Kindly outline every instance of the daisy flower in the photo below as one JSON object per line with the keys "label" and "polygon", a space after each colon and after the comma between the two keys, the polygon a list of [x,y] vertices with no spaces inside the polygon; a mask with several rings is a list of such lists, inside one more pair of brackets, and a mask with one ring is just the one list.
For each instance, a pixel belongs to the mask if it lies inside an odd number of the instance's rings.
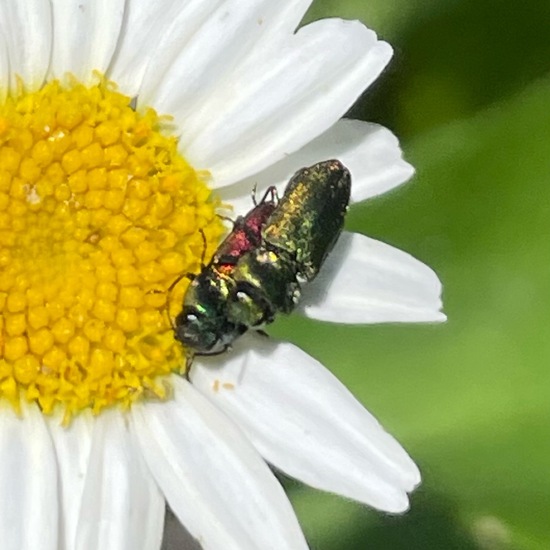
{"label": "daisy flower", "polygon": [[[381,72],[392,55],[391,47],[360,23],[330,18],[297,29],[311,0],[3,0],[0,5],[0,541],[5,550],[159,549],[166,502],[204,549],[301,549],[307,547],[292,508],[268,464],[306,483],[392,513],[408,509],[408,494],[420,481],[418,469],[404,450],[325,368],[296,347],[251,334],[240,339],[230,353],[206,360],[196,359],[186,379],[185,350],[174,339],[168,317],[178,313],[186,283],[169,288],[180,274],[199,271],[206,241],[206,257],[214,251],[225,231],[217,211],[230,204],[236,216],[250,210],[250,190],[284,183],[298,168],[335,157],[348,167],[353,177],[352,201],[361,201],[395,187],[413,175],[392,133],[380,126],[340,118]],[[311,318],[350,323],[441,321],[440,284],[433,271],[403,252],[360,235],[343,234],[317,281],[308,288],[300,311]]]}

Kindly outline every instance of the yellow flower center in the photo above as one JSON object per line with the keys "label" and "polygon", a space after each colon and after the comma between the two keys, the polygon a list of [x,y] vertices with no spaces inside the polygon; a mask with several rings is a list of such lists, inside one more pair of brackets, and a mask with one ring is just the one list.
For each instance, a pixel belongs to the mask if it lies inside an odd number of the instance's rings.
{"label": "yellow flower center", "polygon": [[181,274],[198,271],[206,240],[211,252],[224,230],[215,212],[216,204],[203,180],[177,152],[177,139],[161,133],[163,122],[153,109],[133,110],[129,100],[106,81],[88,88],[74,81],[64,85],[54,80],[37,92],[10,97],[0,108],[0,396],[18,407],[21,398],[38,403],[45,414],[63,406],[67,418],[88,406],[96,413],[115,402],[127,407],[141,395],[165,396],[162,376],[185,369],[184,349],[174,339],[169,319],[179,311],[186,286],[183,281],[170,292],[170,286]]}

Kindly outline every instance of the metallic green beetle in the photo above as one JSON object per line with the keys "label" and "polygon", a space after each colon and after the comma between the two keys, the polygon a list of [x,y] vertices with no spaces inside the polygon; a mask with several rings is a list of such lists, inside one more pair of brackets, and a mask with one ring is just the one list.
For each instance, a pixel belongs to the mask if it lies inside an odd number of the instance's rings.
{"label": "metallic green beetle", "polygon": [[[350,198],[351,178],[349,171],[337,160],[328,160],[298,171],[289,182],[282,197],[277,204],[269,203],[271,211],[268,216],[259,217],[256,213],[259,205],[243,218],[256,220],[255,230],[260,237],[253,243],[249,241],[249,246],[236,250],[229,269],[225,273],[209,264],[193,282],[185,298],[182,311],[176,319],[175,337],[196,354],[213,354],[222,352],[239,336],[251,328],[258,328],[273,321],[277,313],[290,313],[299,301],[302,285],[314,279],[341,233]],[[235,231],[243,228],[242,222]],[[227,248],[227,238],[222,245]]]}

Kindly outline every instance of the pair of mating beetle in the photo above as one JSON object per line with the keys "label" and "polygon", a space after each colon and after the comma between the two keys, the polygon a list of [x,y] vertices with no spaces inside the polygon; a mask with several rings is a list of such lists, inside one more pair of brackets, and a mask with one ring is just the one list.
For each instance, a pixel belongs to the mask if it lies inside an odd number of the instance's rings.
{"label": "pair of mating beetle", "polygon": [[350,198],[351,180],[349,171],[337,160],[328,160],[298,171],[289,182],[281,199],[277,198],[275,187],[270,187],[260,202],[244,216],[237,219],[231,232],[217,249],[212,259],[192,281],[184,298],[182,310],[175,319],[175,338],[188,348],[192,354],[207,355],[222,353],[237,338],[250,328],[258,328],[273,321],[277,313],[291,313],[300,298],[302,284],[314,279],[341,233]]}

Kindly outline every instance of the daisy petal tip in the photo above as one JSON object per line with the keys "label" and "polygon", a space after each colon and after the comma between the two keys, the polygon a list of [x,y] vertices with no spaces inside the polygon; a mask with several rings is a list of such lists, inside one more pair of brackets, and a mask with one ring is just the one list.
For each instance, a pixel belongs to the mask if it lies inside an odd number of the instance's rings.
{"label": "daisy petal tip", "polygon": [[385,60],[385,64],[389,62],[393,56],[394,51],[392,46],[389,43],[382,40],[378,40],[376,47],[376,51],[378,55],[381,60]]}
{"label": "daisy petal tip", "polygon": [[446,314],[440,311],[438,311],[434,316],[433,324],[434,323],[443,323],[447,322],[448,318]]}
{"label": "daisy petal tip", "polygon": [[419,268],[424,271],[423,275],[426,293],[425,298],[425,303],[428,313],[425,321],[429,323],[442,323],[447,321],[447,316],[442,310],[444,306],[443,301],[443,285],[437,273],[432,268],[425,264],[419,262]]}
{"label": "daisy petal tip", "polygon": [[408,494],[410,493],[420,486],[422,480],[422,476],[420,470],[414,461],[411,458],[410,463],[410,471],[408,472],[407,483],[406,487],[404,487]]}
{"label": "daisy petal tip", "polygon": [[384,511],[390,514],[399,515],[404,514],[410,510],[410,502],[408,494],[403,492],[394,498]]}
{"label": "daisy petal tip", "polygon": [[399,138],[390,130],[382,126],[375,124],[371,125],[377,129],[382,137],[382,141],[386,140],[386,145],[388,150],[388,154],[394,157],[396,166],[398,167],[403,178],[409,179],[414,175],[416,171],[413,165],[406,160],[405,161],[403,150],[401,146]]}
{"label": "daisy petal tip", "polygon": [[401,158],[399,164],[399,166],[404,183],[412,179],[416,175],[416,170],[413,165],[406,161],[405,159]]}
{"label": "daisy petal tip", "polygon": [[420,469],[404,448],[396,442],[398,446],[397,449],[394,449],[394,453],[386,456],[387,459],[393,462],[394,466],[394,473],[397,474],[392,484],[395,490],[399,492],[411,493],[421,484],[422,480]]}
{"label": "daisy petal tip", "polygon": [[442,297],[443,291],[443,286],[436,273],[432,271],[435,282],[434,295],[437,296],[437,299],[433,309],[433,317],[431,321],[433,323],[443,323],[448,321],[447,314],[442,311],[444,306]]}
{"label": "daisy petal tip", "polygon": [[409,182],[414,178],[416,171],[412,165],[403,158],[403,154],[396,137],[396,141],[395,148],[398,155],[393,162],[389,164],[387,173],[388,181],[385,186],[382,187],[371,195],[361,196],[360,191],[356,193],[352,193],[352,202],[359,202],[384,194],[391,192]]}
{"label": "daisy petal tip", "polygon": [[391,490],[386,489],[384,493],[378,494],[375,500],[362,500],[362,502],[384,513],[392,515],[401,515],[406,513],[411,509],[410,500],[410,496],[408,492],[403,489],[394,488]]}
{"label": "daisy petal tip", "polygon": [[439,294],[435,294],[440,297],[434,302],[432,306],[427,308],[425,311],[425,315],[418,321],[430,324],[437,324],[446,323],[448,320],[446,313],[442,311],[444,306],[443,302],[441,299],[441,292],[437,293]]}

